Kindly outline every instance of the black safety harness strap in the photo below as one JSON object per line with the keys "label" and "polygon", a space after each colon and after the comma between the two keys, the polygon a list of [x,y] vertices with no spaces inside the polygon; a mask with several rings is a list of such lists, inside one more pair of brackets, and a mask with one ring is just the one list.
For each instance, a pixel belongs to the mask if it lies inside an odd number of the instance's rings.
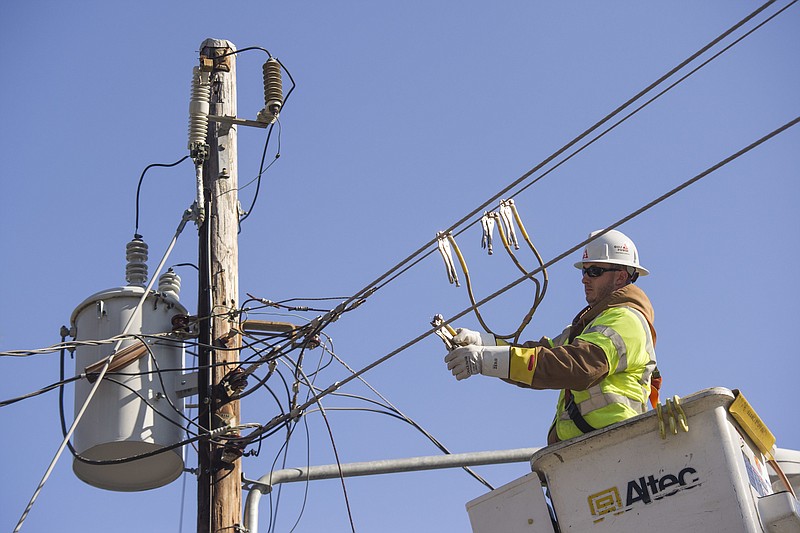
{"label": "black safety harness strap", "polygon": [[574,400],[571,390],[565,388],[565,408],[570,418],[575,424],[578,429],[585,434],[595,431],[597,429],[592,426],[585,420],[580,412],[578,407]]}

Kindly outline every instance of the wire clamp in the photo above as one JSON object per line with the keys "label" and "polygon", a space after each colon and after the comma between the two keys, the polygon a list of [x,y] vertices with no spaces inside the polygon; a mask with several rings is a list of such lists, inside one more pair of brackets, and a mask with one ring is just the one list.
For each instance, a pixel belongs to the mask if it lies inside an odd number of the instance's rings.
{"label": "wire clamp", "polygon": [[500,199],[499,214],[501,222],[505,228],[509,243],[513,246],[515,250],[519,250],[520,248],[513,223],[512,218],[515,208],[513,199]]}
{"label": "wire clamp", "polygon": [[458,277],[452,255],[452,250],[448,238],[449,234],[442,232],[437,232],[438,249],[444,260],[450,284],[454,284],[458,287],[460,287]]}
{"label": "wire clamp", "polygon": [[454,329],[448,324],[444,320],[443,316],[440,314],[436,314],[433,318],[430,323],[435,328],[435,334],[440,337],[449,351],[453,350],[456,346],[453,340],[456,333]]}
{"label": "wire clamp", "polygon": [[483,230],[483,235],[481,243],[482,248],[487,249],[489,255],[493,255],[493,235],[495,224],[495,218],[496,214],[485,211],[481,219],[481,223]]}

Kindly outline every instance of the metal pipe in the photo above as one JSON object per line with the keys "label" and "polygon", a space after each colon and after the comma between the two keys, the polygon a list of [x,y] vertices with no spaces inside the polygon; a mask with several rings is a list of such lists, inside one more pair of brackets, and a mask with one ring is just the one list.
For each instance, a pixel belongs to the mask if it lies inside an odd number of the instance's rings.
{"label": "metal pipe", "polygon": [[243,478],[244,485],[250,485],[244,508],[244,528],[250,533],[258,533],[258,507],[262,494],[269,493],[275,485],[293,482],[405,472],[520,462],[530,462],[531,456],[541,448],[522,448],[516,449],[417,457],[376,461],[292,468],[284,469],[269,473],[254,481]]}

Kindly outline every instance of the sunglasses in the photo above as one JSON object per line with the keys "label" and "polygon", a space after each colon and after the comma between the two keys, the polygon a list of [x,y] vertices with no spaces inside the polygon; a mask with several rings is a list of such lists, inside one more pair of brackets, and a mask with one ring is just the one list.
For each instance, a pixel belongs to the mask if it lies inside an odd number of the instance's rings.
{"label": "sunglasses", "polygon": [[603,273],[608,272],[613,272],[620,271],[620,269],[604,268],[597,266],[586,267],[582,268],[583,274],[591,278],[595,278],[600,277]]}

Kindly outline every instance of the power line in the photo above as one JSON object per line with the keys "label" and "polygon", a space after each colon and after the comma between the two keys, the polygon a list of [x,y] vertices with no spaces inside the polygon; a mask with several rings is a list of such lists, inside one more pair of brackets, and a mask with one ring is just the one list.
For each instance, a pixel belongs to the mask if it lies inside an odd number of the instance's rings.
{"label": "power line", "polygon": [[[384,404],[365,398],[354,396],[353,397],[374,403],[390,410],[392,412],[384,412],[384,414],[391,415],[395,415],[416,429],[424,435],[441,451],[446,454],[451,454],[451,452],[429,432],[415,421],[402,412],[363,378],[359,376],[359,380],[366,386],[384,402]],[[495,488],[484,479],[468,467],[464,467],[465,471],[490,490]],[[351,373],[356,372],[332,351],[328,352]],[[323,344],[323,349],[328,350],[326,349]],[[331,393],[337,395],[340,393]]]}
{"label": "power line", "polygon": [[512,198],[517,196],[587,148],[647,106],[668,92],[682,82],[720,56],[724,53],[782,13],[799,0],[792,0],[791,2],[719,51],[683,76],[649,99],[609,127],[597,136],[539,176],[528,183],[510,196]]}
{"label": "power line", "polygon": [[[606,122],[625,108],[708,50],[774,2],[770,1],[746,17],[635,96],[568,144],[451,227],[449,231],[459,226],[469,218],[520,183]],[[690,180],[605,230],[601,234],[611,230],[673,195],[688,186],[792,126],[797,122],[791,121]],[[701,68],[794,4],[794,0],[718,53],[664,90],[595,138],[589,144],[611,130]],[[587,239],[566,252],[500,290],[469,307],[448,320],[453,321],[484,304],[579,249],[587,243]],[[372,363],[345,379],[320,392],[318,396],[320,398],[337,390],[348,382],[415,344],[434,331],[430,330]],[[345,306],[361,297],[365,298],[381,288],[377,285],[419,255],[436,240],[430,242],[340,305],[339,309],[347,310]],[[309,401],[286,414],[276,417],[257,432],[269,431],[271,427],[282,424],[281,419],[285,420],[309,407],[314,401]],[[330,313],[326,320],[320,322],[318,331],[339,315]],[[419,258],[414,263],[403,270],[404,272],[423,259]]]}
{"label": "power line", "polygon": [[[770,0],[748,15],[638,93],[556,152],[451,226],[445,233],[449,232],[458,227],[500,197],[518,185],[608,121],[641,97],[682,69],[748,22],[776,1]],[[338,308],[348,310],[346,305],[358,300],[358,304],[384,286],[420,262],[434,251],[427,249],[437,241],[433,239],[341,304]],[[701,68],[790,7],[797,1],[794,0],[788,4],[690,72],[630,113],[611,127],[604,131],[545,174],[550,172],[578,153],[696,72]],[[521,278],[516,284],[544,270],[550,264],[546,264]],[[488,300],[485,299],[452,319],[458,318],[470,311],[479,307]],[[330,321],[335,320],[339,315],[330,313],[327,319],[320,325],[319,330]],[[432,330],[411,343],[417,342],[432,332]],[[369,365],[363,371],[369,370],[373,365]],[[397,352],[404,350],[406,346],[401,348]],[[540,176],[534,182],[538,180],[545,176]],[[393,351],[387,358],[395,354]],[[378,360],[376,365],[383,361]]]}
{"label": "power line", "polygon": [[[745,154],[800,122],[800,116],[767,134],[678,186],[590,237],[580,242],[544,264],[530,273],[531,276],[559,262],[579,250],[591,241],[613,229],[636,217],[712,173]],[[289,414],[274,418],[257,431],[264,432],[271,430],[275,425],[283,424],[285,418],[310,407],[316,400],[336,391],[346,384],[412,346],[434,333],[435,328],[423,333],[380,358],[367,365],[360,370],[333,384],[305,403],[298,406]],[[528,279],[528,274],[517,279],[469,307],[447,319],[446,322],[452,322],[462,317],[476,308],[485,304]]]}
{"label": "power line", "polygon": [[166,164],[156,163],[148,165],[143,171],[138,181],[135,203],[135,227],[134,234],[138,236],[139,220],[140,192],[144,177],[148,170],[151,168],[157,167],[168,168],[176,166],[181,163],[189,157],[189,155],[187,155],[175,162],[170,164]]}
{"label": "power line", "polygon": [[[635,217],[699,180],[749,151],[774,136],[795,125],[799,119],[796,119],[790,122],[758,140],[712,167],[706,171],[685,182],[680,186],[662,196],[609,227],[601,233],[609,231],[614,228]],[[796,2],[793,1],[777,13],[746,34],[704,63],[657,95],[656,98],[664,93],[676,85],[703,66],[737,43],[767,22]],[[343,385],[354,377],[358,377],[365,372],[388,359],[390,357],[406,349],[431,333],[431,332],[429,332],[401,348],[374,362],[344,381],[338,384],[337,389]],[[530,277],[530,274],[524,276],[510,285],[491,295],[459,314],[450,319],[455,320],[467,312],[472,308],[477,308],[508,290],[520,282]],[[588,240],[579,244],[541,267],[538,271],[559,261],[585,244]],[[672,74],[672,72],[638,95],[609,116],[613,115],[643,94]],[[516,182],[502,191],[494,198],[489,201],[492,201],[512,188],[526,178],[531,175],[532,171]],[[482,206],[456,224],[452,229],[455,228],[488,204]],[[329,389],[315,396],[313,401],[317,401],[322,397],[333,391]],[[699,53],[674,69],[673,72],[681,68],[687,63],[699,54]],[[773,2],[769,2],[756,11],[751,17],[764,8]],[[654,100],[655,99],[651,99],[635,111],[636,112]],[[622,120],[603,133],[604,134],[612,129],[622,122]],[[596,129],[597,125],[587,130],[587,133]],[[717,43],[722,37],[721,37],[711,43]],[[575,144],[576,141],[569,144],[566,148]],[[552,160],[554,156],[547,160],[544,164]],[[556,156],[565,150],[562,149]],[[743,22],[734,27],[739,27]],[[630,117],[633,113],[631,113],[626,118]],[[363,293],[363,290],[356,295]],[[539,165],[538,169],[544,165]],[[351,297],[351,301],[356,297]],[[598,125],[607,120],[605,119]],[[584,136],[583,134],[578,140]],[[310,405],[307,401],[307,406]],[[300,407],[301,411],[304,408]],[[730,33],[731,30],[725,34]],[[709,44],[706,49],[710,46]]]}
{"label": "power line", "polygon": [[[665,79],[666,79],[673,74],[671,73],[663,78],[647,89],[619,108],[610,115],[585,132],[580,136],[560,150],[554,154],[549,158],[539,165],[524,175],[516,181],[506,188],[500,192],[486,203],[481,206],[451,227],[453,229],[459,226],[464,223],[468,219],[473,216],[487,205],[518,185],[528,178],[534,173],[542,168],[547,164],[551,162],[582,139],[591,132],[593,131],[602,124],[605,123],[608,118],[615,115],[622,109],[628,106],[632,102],[638,99],[642,95],[649,91],[654,87],[659,84]],[[397,268],[405,265],[408,261],[414,257],[418,256],[420,252],[424,250],[436,241],[431,241],[422,248],[408,259],[401,263],[396,267],[388,272],[383,276],[379,278],[374,282],[363,289],[347,300],[347,302],[351,302],[355,300],[360,296],[367,294],[371,294],[375,292],[374,291],[383,286],[394,278],[389,278],[389,276],[395,272],[397,272]],[[622,122],[640,110],[651,102],[656,98],[670,89],[685,79],[694,72],[696,72],[696,69],[686,76],[657,95],[654,99],[649,101],[632,113],[601,134],[601,135],[590,142],[593,142],[601,137],[601,136],[610,131]],[[699,176],[695,177],[694,181],[686,182],[681,188],[672,191],[663,197],[661,198],[665,199],[674,194],[686,187],[705,176],[700,174]],[[765,138],[755,143],[740,153],[730,157],[730,161],[736,158],[745,153],[767,139]],[[554,167],[547,171],[546,175],[562,164],[585,148],[588,144],[576,152],[574,153]],[[50,388],[41,390],[36,392],[35,394],[40,394],[61,385],[69,382],[62,382],[58,384],[51,385]],[[540,176],[535,180],[527,185],[521,190],[515,193],[515,195],[518,194],[535,183],[540,179],[544,178],[544,176]],[[754,16],[769,5],[775,1],[772,0],[754,12],[750,17]],[[490,299],[497,296],[494,295],[488,299],[484,299],[481,303],[476,303],[471,309],[476,308],[485,303]],[[427,334],[420,338],[416,341],[404,347],[396,353],[404,350],[420,340],[430,334],[430,331]],[[136,228],[138,231],[138,202],[139,192],[137,188],[137,200],[136,223]],[[622,224],[627,219],[623,219],[623,220],[614,225],[609,227],[604,231],[607,231]],[[757,29],[760,25],[758,27],[752,30],[747,34],[725,49],[726,50]],[[647,206],[640,211],[643,212],[663,200],[659,199],[660,200],[656,201],[651,205]],[[798,119],[795,120],[787,124],[783,129],[786,129],[795,125]],[[374,364],[367,367],[363,370],[358,373],[360,375],[377,365]],[[713,57],[701,65],[698,69],[712,60],[720,54],[718,54]],[[779,13],[788,8],[790,6],[795,3],[794,1],[782,9]],[[729,161],[725,161],[720,163],[718,169],[728,163]],[[560,257],[547,264],[551,264],[558,261],[564,257]],[[323,390],[319,397],[325,396],[324,395],[329,392],[324,391]],[[713,168],[707,171],[707,173],[711,173],[718,168]],[[0,356],[5,355],[10,355],[10,352],[2,352]],[[522,281],[529,278],[529,275],[519,279]],[[161,371],[156,369],[156,374],[157,372],[160,378],[161,375]],[[630,216],[631,219],[641,213],[637,213]],[[389,279],[382,285],[378,285],[383,281]],[[0,403],[0,407],[8,404],[6,403]],[[767,20],[770,20],[777,15],[777,13]],[[579,245],[578,244],[578,248],[584,244],[585,244],[585,241]],[[683,64],[678,67],[678,69],[683,68],[684,64]],[[171,165],[154,165],[157,166],[173,166]],[[20,398],[13,401],[18,401],[25,398]],[[733,26],[735,27],[728,31],[734,31],[732,30],[738,26]],[[253,205],[255,203],[256,198],[253,199]],[[383,362],[383,360],[388,359],[388,357],[384,359],[378,361]],[[495,294],[498,295],[505,291],[500,292]],[[139,186],[141,186],[141,177],[140,179]],[[417,264],[418,260],[411,265]],[[267,350],[269,348],[265,348],[262,352]],[[768,21],[766,21],[761,24],[762,25]],[[569,252],[571,254],[574,249]],[[142,177],[145,176],[143,172]],[[545,264],[541,266],[544,268]],[[340,386],[345,384],[343,382]],[[286,415],[282,413],[283,416],[287,416]],[[406,271],[402,270],[401,273]],[[691,60],[695,60],[692,57]],[[776,135],[781,132],[777,132]],[[262,167],[263,165],[263,159],[262,161]],[[256,196],[257,198],[257,190],[256,192]],[[78,379],[77,377],[72,379]],[[245,219],[241,219],[240,222],[243,220]],[[515,286],[518,282],[514,284]],[[470,310],[468,308],[467,312]],[[31,504],[34,502],[32,500]],[[244,50],[240,50],[240,52]],[[512,287],[508,287],[509,289]],[[379,364],[378,362],[375,363]],[[266,145],[265,148],[266,151]]]}
{"label": "power line", "polygon": [[[278,147],[272,162],[265,168],[264,165],[267,151],[274,126],[274,123],[270,125],[263,150],[259,168],[259,172],[254,180],[256,181],[256,188],[250,206],[239,219],[239,225],[250,216],[255,205],[259,194],[262,176],[280,157],[280,144],[281,125],[279,120],[275,120],[278,124]],[[252,183],[252,181],[240,188],[240,190]]]}
{"label": "power line", "polygon": [[309,388],[309,396],[314,396],[312,403],[316,403],[321,414],[328,432],[334,457],[339,470],[339,474],[346,510],[351,528],[351,530],[355,533],[355,527],[351,510],[347,491],[344,479],[344,475],[341,469],[341,464],[332,429],[325,410],[319,397],[313,394],[314,389],[313,384],[298,366],[299,373],[303,378]]}
{"label": "power line", "polygon": [[[454,230],[520,184],[606,123],[636,101],[712,48],[774,3],[777,0],[769,0],[725,31],[632,97],[624,103],[555,152],[456,222],[442,233],[448,233]],[[369,296],[398,276],[389,277],[398,272],[403,273],[433,252],[430,248],[437,242],[435,238],[424,245],[349,298],[344,304]],[[648,102],[635,111],[637,112],[651,102]],[[598,136],[595,140],[606,134],[608,130]],[[412,261],[414,262],[406,268],[402,268]],[[622,121],[627,120],[631,114]]]}
{"label": "power line", "polygon": [[40,389],[8,400],[0,401],[0,407],[4,407],[26,399],[31,398],[64,386],[77,380],[82,379],[82,376],[76,376],[68,379],[63,379],[60,381],[47,386]]}

